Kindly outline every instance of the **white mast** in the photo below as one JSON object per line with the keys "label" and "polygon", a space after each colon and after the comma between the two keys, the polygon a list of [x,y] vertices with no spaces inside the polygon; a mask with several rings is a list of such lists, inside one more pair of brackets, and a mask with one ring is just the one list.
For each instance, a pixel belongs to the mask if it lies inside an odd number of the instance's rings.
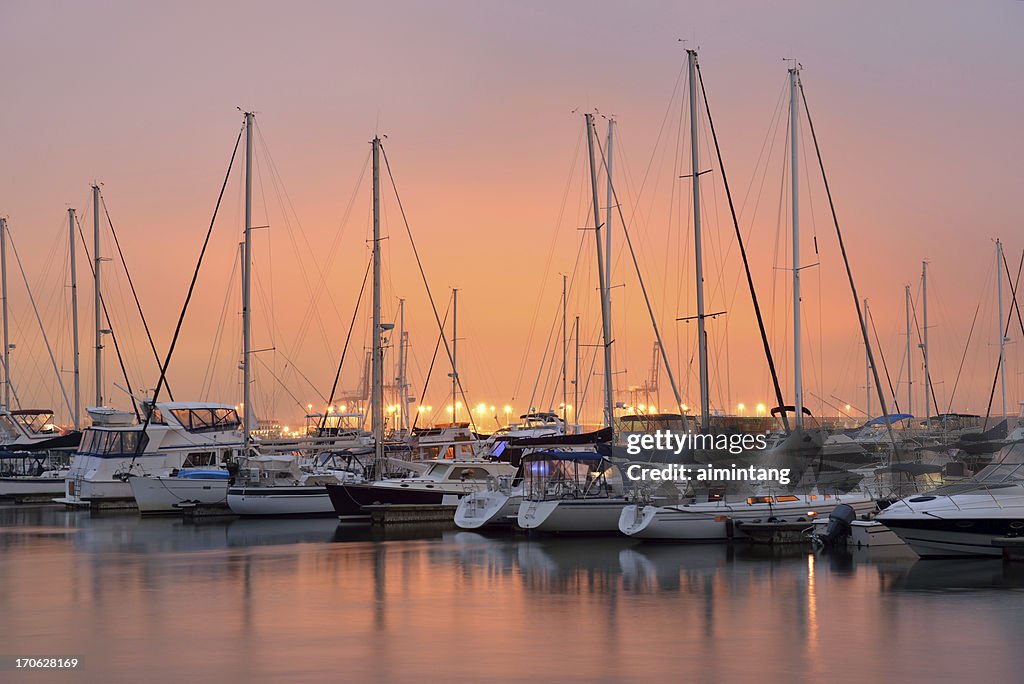
{"label": "white mast", "polygon": [[795,430],[801,430],[803,426],[803,402],[800,313],[800,253],[799,230],[798,155],[798,119],[799,109],[797,90],[799,67],[795,66],[789,69],[790,81],[790,127],[791,149],[791,179],[792,199],[791,203],[792,229],[793,304],[794,386]]}
{"label": "white mast", "polygon": [[457,348],[457,288],[452,288],[452,312],[451,369],[450,377],[452,378],[452,424],[456,423],[458,407],[457,394],[458,383],[457,360],[456,352]]}
{"label": "white mast", "polygon": [[696,70],[697,55],[695,50],[687,50],[689,79],[691,157],[691,168],[693,203],[695,271],[696,283],[699,371],[701,414],[701,430],[706,432],[709,428],[709,418],[710,414],[707,342],[705,327],[705,307],[704,296],[701,230],[700,195],[699,179],[700,175],[698,152],[699,153],[697,122]]}
{"label": "white mast", "polygon": [[372,142],[373,172],[372,200],[373,204],[373,312],[371,410],[374,445],[375,463],[378,470],[383,464],[384,447],[383,392],[382,382],[383,374],[383,362],[381,310],[380,195],[380,151],[381,141],[379,137],[375,137]]}
{"label": "white mast", "polygon": [[80,429],[80,365],[79,342],[79,317],[77,291],[75,220],[75,211],[72,207],[68,209],[69,228],[70,279],[71,293],[72,325],[73,363],[73,425],[76,430]]}
{"label": "white mast", "polygon": [[614,427],[614,412],[612,378],[611,337],[608,286],[606,281],[602,251],[601,228],[594,146],[594,122],[592,114],[586,113],[585,117],[590,165],[593,211],[597,252],[599,287],[601,298],[602,332],[604,353],[604,426]]}
{"label": "white mast", "polygon": [[406,333],[404,327],[404,309],[405,299],[399,298],[399,325],[398,368],[398,374],[397,381],[399,392],[399,398],[400,406],[398,415],[401,422],[401,429],[405,430],[409,424],[408,413],[407,388],[406,375],[406,365],[407,361],[406,354]]}
{"label": "white mast", "polygon": [[[871,396],[872,390],[870,357],[866,346],[865,351],[866,385],[866,420],[870,420],[871,416]],[[868,319],[869,315],[868,306],[868,299],[864,297],[863,304],[864,328],[864,339],[868,340]]]}
{"label": "white mast", "polygon": [[562,405],[562,411],[563,427],[567,427],[568,423],[567,380],[567,279],[567,275],[563,274],[562,311],[562,396],[563,400]]}
{"label": "white mast", "polygon": [[3,352],[4,379],[3,400],[4,409],[10,409],[10,392],[11,388],[10,373],[8,311],[6,252],[7,223],[6,218],[0,217],[0,297],[2,297]]}
{"label": "white mast", "polygon": [[574,365],[575,365],[573,386],[574,386],[574,425],[573,434],[579,433],[579,417],[580,413],[579,398],[579,352],[580,348],[579,331],[579,316],[575,316],[574,339],[575,348]]}
{"label": "white mast", "polygon": [[100,250],[99,187],[95,183],[92,187],[94,226],[94,306],[95,330],[95,406],[100,407],[104,406],[103,388],[103,347],[102,340],[103,328],[102,324],[101,285],[101,264],[102,260]]}
{"label": "white mast", "polygon": [[243,347],[242,361],[243,379],[243,419],[245,452],[247,453],[251,438],[251,431],[255,425],[255,413],[252,406],[251,395],[251,300],[252,232],[252,182],[253,160],[252,150],[253,136],[253,112],[245,112],[246,147],[244,251],[242,267],[242,299]]}
{"label": "white mast", "polygon": [[999,372],[1001,381],[1002,418],[1006,421],[1007,415],[1006,387],[1005,370],[1005,347],[1006,337],[1003,330],[1003,304],[1002,281],[1001,277],[1003,268],[1002,259],[1002,247],[1001,242],[998,238],[996,241],[996,265],[997,299],[998,318],[997,322],[998,328],[997,332],[999,336]]}
{"label": "white mast", "polygon": [[605,279],[608,302],[607,303],[609,320],[611,320],[611,305],[610,292],[612,280],[612,233],[611,229],[613,217],[614,199],[614,190],[612,178],[613,145],[614,139],[615,119],[609,118],[608,122],[606,152],[605,157],[607,188],[607,199],[605,229]]}
{"label": "white mast", "polygon": [[910,285],[905,285],[906,314],[906,353],[907,359],[906,363],[907,367],[907,403],[906,412],[913,416],[913,387],[912,372],[913,364],[911,339],[911,328],[912,302],[910,289]]}
{"label": "white mast", "polygon": [[925,416],[926,426],[930,428],[930,399],[931,401],[930,390],[931,386],[929,368],[928,329],[927,286],[927,261],[922,261],[922,295],[923,341],[922,345],[924,369]]}

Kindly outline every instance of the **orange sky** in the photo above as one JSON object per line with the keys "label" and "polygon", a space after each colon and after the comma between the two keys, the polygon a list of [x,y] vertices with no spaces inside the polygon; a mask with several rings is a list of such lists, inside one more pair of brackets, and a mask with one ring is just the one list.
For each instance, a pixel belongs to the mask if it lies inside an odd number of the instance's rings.
{"label": "orange sky", "polygon": [[[985,412],[995,359],[993,237],[1002,237],[1012,269],[1020,257],[1019,216],[1022,99],[1019,4],[902,3],[878,8],[825,3],[751,3],[727,9],[712,3],[516,3],[396,3],[378,7],[308,3],[281,8],[259,3],[134,5],[4,4],[0,32],[8,62],[0,120],[4,136],[0,205],[25,264],[62,369],[70,369],[66,259],[66,208],[73,205],[88,224],[89,183],[99,180],[161,353],[166,349],[241,120],[236,107],[257,110],[259,167],[256,236],[255,347],[277,349],[257,355],[257,411],[289,423],[321,398],[288,367],[292,364],[327,395],[366,263],[370,177],[361,174],[374,132],[380,132],[442,316],[452,286],[460,288],[460,373],[470,402],[527,409],[559,301],[562,272],[571,274],[583,239],[569,316],[582,316],[583,344],[593,344],[599,323],[592,234],[576,230],[589,222],[581,111],[596,109],[618,120],[615,182],[685,401],[696,406],[696,364],[690,327],[673,319],[694,314],[688,182],[689,155],[676,80],[684,58],[679,36],[697,44],[733,192],[745,209],[740,219],[791,401],[786,266],[788,195],[783,186],[785,121],[771,123],[786,79],[784,57],[798,57],[861,295],[869,299],[894,384],[902,362],[903,285],[917,286],[921,258],[931,260],[932,379],[943,410],[950,398],[975,308],[982,302],[952,409]],[[833,413],[824,401],[864,407],[863,352],[819,177],[801,178],[805,261],[822,263],[804,277],[805,391],[812,411]],[[198,290],[169,377],[176,397],[239,401],[239,285],[225,299],[241,228],[240,163],[232,175]],[[705,178],[705,263],[709,310],[730,312],[711,324],[713,406],[732,411],[770,400],[766,373],[724,200],[718,168]],[[384,186],[387,321],[404,296],[413,351],[411,382],[419,395],[437,334],[393,194]],[[629,257],[617,231],[613,301],[618,399],[648,376],[653,336]],[[14,379],[22,404],[62,405],[19,275],[9,262]],[[122,273],[109,261],[107,301],[135,389],[155,385],[155,373]],[[83,396],[92,397],[91,291],[79,256]],[[360,315],[342,385],[355,388],[368,327],[365,309]],[[449,372],[440,359],[425,402],[442,412]],[[1017,348],[1009,345],[1007,373],[1010,411],[1022,393]],[[549,366],[532,401],[540,408],[562,401]],[[307,334],[299,335],[313,290],[325,289]],[[583,416],[595,420],[600,378],[593,376]],[[109,343],[106,379],[123,384]],[[756,165],[765,140],[778,130],[767,164]],[[125,405],[125,394],[107,385],[113,404]],[[664,371],[659,404],[672,402]],[[814,160],[808,137],[801,162]]]}

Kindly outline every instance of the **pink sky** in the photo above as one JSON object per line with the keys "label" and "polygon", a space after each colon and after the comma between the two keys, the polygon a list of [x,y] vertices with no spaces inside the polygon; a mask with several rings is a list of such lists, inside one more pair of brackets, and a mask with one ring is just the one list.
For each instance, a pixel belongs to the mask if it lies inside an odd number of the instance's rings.
{"label": "pink sky", "polygon": [[[260,170],[256,241],[255,347],[268,349],[256,364],[258,413],[294,422],[306,403],[323,403],[287,366],[292,363],[326,395],[366,262],[370,206],[368,176],[360,177],[373,134],[381,132],[432,288],[443,310],[451,287],[460,287],[460,371],[470,403],[527,408],[560,295],[561,273],[572,273],[581,239],[585,240],[569,315],[580,315],[587,345],[599,325],[591,234],[576,231],[588,222],[585,168],[576,156],[584,110],[595,109],[618,120],[616,183],[686,403],[696,405],[696,363],[689,328],[673,319],[694,314],[688,186],[675,176],[688,172],[688,148],[676,144],[680,100],[671,96],[684,56],[678,37],[697,45],[736,200],[764,182],[756,213],[751,199],[740,217],[791,401],[787,286],[774,247],[788,245],[780,137],[767,170],[754,168],[786,79],[784,58],[798,57],[861,295],[868,298],[894,383],[902,362],[903,285],[917,286],[922,258],[931,260],[932,379],[943,410],[949,400],[975,309],[982,302],[952,409],[985,412],[995,361],[993,238],[1002,237],[1012,269],[1020,257],[1021,117],[1024,105],[1021,3],[908,2],[871,5],[836,3],[376,3],[46,3],[6,2],[0,10],[0,34],[5,56],[0,210],[22,255],[62,369],[71,368],[65,260],[67,206],[86,216],[90,183],[99,180],[161,353],[166,349],[241,120],[236,107],[258,111]],[[821,187],[812,167],[803,180],[804,258],[822,262],[804,278],[805,388],[812,411],[822,411],[819,399],[864,407],[864,369],[855,316]],[[231,179],[197,295],[169,376],[176,397],[239,401],[238,284],[225,299],[241,229],[240,164]],[[767,377],[728,222],[720,174],[706,175],[705,267],[710,309],[730,312],[710,325],[713,405],[726,411],[770,401]],[[437,335],[393,195],[385,188],[386,319],[393,318],[398,296],[408,298],[413,390],[419,394]],[[614,280],[616,383],[623,399],[648,375],[653,337],[628,254],[618,251]],[[14,379],[23,404],[62,405],[19,275],[9,263]],[[122,273],[109,261],[107,297],[135,388],[153,387],[156,378]],[[91,293],[80,256],[83,396],[92,396]],[[368,326],[361,312],[343,382],[355,386]],[[1010,344],[1007,371],[1010,412],[1022,393],[1018,345]],[[308,335],[297,334],[324,268],[327,289]],[[116,360],[108,344],[108,395],[124,406]],[[447,400],[443,362],[425,402],[439,410]],[[560,393],[549,368],[533,401],[541,409]],[[600,378],[593,377],[584,416],[595,419]],[[659,404],[672,403],[664,372]],[[227,313],[220,346],[215,344],[225,300]],[[203,382],[215,347],[212,381]]]}

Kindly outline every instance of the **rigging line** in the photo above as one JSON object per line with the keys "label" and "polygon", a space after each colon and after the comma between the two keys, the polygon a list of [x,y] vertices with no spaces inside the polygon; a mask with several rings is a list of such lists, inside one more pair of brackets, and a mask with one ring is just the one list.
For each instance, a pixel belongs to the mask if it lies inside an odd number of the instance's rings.
{"label": "rigging line", "polygon": [[[447,340],[444,336],[444,329],[433,297],[431,293],[427,279],[411,230],[404,207],[397,189],[397,185],[391,171],[387,153],[381,145],[385,164],[392,185],[402,218],[417,264],[435,319],[439,327],[448,359],[454,365],[451,350]],[[459,375],[456,371],[455,380],[467,408],[471,424],[475,422],[472,416],[472,410],[467,399]]]}
{"label": "rigging line", "polygon": [[[358,314],[359,309],[365,289],[366,284],[372,264],[372,257],[367,263],[367,265],[354,309],[352,318],[346,336],[327,404],[328,407],[332,406],[339,382],[342,369]],[[325,410],[319,429],[323,430],[326,424],[327,414],[327,410]]]}
{"label": "rigging line", "polygon": [[[621,204],[614,184],[610,179],[608,185],[611,190],[621,224],[622,231],[626,241],[638,279],[641,290],[662,357],[665,368],[673,393],[676,407],[680,407],[682,402],[668,356],[663,343],[650,300],[636,257],[625,218],[621,208]],[[607,175],[607,160],[599,140],[595,140],[601,155],[601,159]],[[609,417],[613,421],[614,417]]]}
{"label": "rigging line", "polygon": [[254,355],[257,360],[265,367],[267,371],[289,396],[301,410],[306,410],[306,408],[288,388],[282,380],[281,378],[276,375],[270,365],[258,356],[260,355]]}
{"label": "rigging line", "polygon": [[60,371],[47,336],[30,286],[12,235],[8,229],[7,237],[9,241],[21,274],[46,347],[66,405],[70,414],[73,414],[73,409],[62,380]]}
{"label": "rigging line", "polygon": [[894,387],[890,376],[882,347],[873,318],[873,313],[869,310],[868,319],[877,345],[879,349],[879,355],[881,356],[883,367],[890,391],[893,397],[894,409],[898,415],[900,411],[899,405],[896,391]]}
{"label": "rigging line", "polygon": [[[919,343],[918,346],[922,353],[922,359],[926,361],[921,327],[916,315],[916,306],[912,304],[912,310],[915,329]],[[931,373],[927,372],[925,378],[926,385],[925,392],[931,395],[932,403],[936,411],[940,410],[934,390],[934,385],[931,380]],[[920,298],[921,291],[919,284],[918,297]],[[930,417],[925,416],[927,421]]]}
{"label": "rigging line", "polygon": [[[156,349],[154,341],[140,302],[136,289],[124,256],[106,204],[102,190],[100,193],[100,201],[110,229],[119,258],[123,267],[138,311],[152,352],[158,368],[160,363],[159,355]],[[168,395],[172,401],[174,400],[172,391],[168,384],[167,389]]]}
{"label": "rigging line", "polygon": [[[1024,335],[1024,319],[1022,319],[1016,295],[1016,285],[1011,285],[1011,290],[1012,298],[1011,300],[1013,309],[1016,311],[1019,324],[1023,335]],[[1021,270],[1024,269],[1024,252],[1022,252],[1021,260],[1018,269],[1017,281],[1019,281]],[[1009,281],[1009,272],[1004,253],[1003,258],[1004,267]]]}
{"label": "rigging line", "polygon": [[[964,365],[979,313],[984,294],[983,292],[978,301],[964,349],[960,363],[950,395],[946,413],[950,413],[955,395]],[[997,366],[997,374],[998,372],[998,364]]]}
{"label": "rigging line", "polygon": [[132,459],[129,464],[129,469],[134,465],[135,461],[145,448],[146,441],[146,433],[151,422],[161,389],[165,386],[167,370],[171,359],[197,282],[201,267],[212,233],[215,223],[231,174],[233,166],[244,130],[244,124],[239,130],[220,191],[217,198],[213,213],[190,283],[186,296],[177,321],[167,354],[161,367],[159,378],[150,403],[153,409],[146,412],[145,420],[142,426]]}
{"label": "rigging line", "polygon": [[[447,322],[451,307],[449,299],[449,304],[445,311],[445,315],[442,324],[442,328],[439,334],[424,381],[424,384],[420,396],[419,405],[422,406],[425,399],[433,369],[436,361],[437,355],[441,342],[444,337],[444,326]],[[418,421],[420,412],[418,410],[413,420],[412,429],[416,428]]]}
{"label": "rigging line", "polygon": [[855,305],[868,359],[871,366],[877,394],[883,414],[886,418],[885,422],[888,435],[893,448],[892,456],[897,456],[898,449],[891,421],[888,416],[888,410],[882,390],[863,315],[845,245],[841,232],[836,211],[811,115],[807,103],[806,97],[801,80],[797,74],[797,80],[816,153],[840,249]]}
{"label": "rigging line", "polygon": [[[106,299],[101,292],[99,297],[103,315],[106,320],[114,346],[120,369],[127,388],[131,389],[132,385],[129,378],[125,363],[115,331],[115,327],[112,322],[107,309]],[[89,252],[82,227],[81,223],[78,219],[76,214],[75,220],[77,225],[83,248],[86,254],[86,259],[91,272],[95,278],[95,269],[94,262]],[[142,418],[135,401],[132,399],[131,404],[137,420]]]}
{"label": "rigging line", "polygon": [[784,408],[780,414],[786,433],[790,431],[788,420],[784,407],[786,406],[782,392],[757,296],[750,269],[745,246],[739,226],[736,212],[725,170],[724,164],[703,81],[701,68],[698,61],[696,68],[707,115],[709,126],[714,143],[719,167],[721,171],[727,199],[742,260],[763,346],[773,383],[778,406]]}
{"label": "rigging line", "polygon": [[213,338],[213,347],[210,354],[200,391],[200,397],[204,399],[208,396],[208,391],[212,390],[216,372],[217,360],[223,340],[229,302],[234,298],[234,290],[232,285],[235,281],[235,275],[242,260],[240,251],[232,258],[232,268],[228,281],[229,285],[225,290],[225,295],[217,325]]}
{"label": "rigging line", "polygon": [[[1016,305],[1016,293],[1021,273],[1021,269],[1024,268],[1024,253],[1022,253],[1021,265],[1019,266],[1016,281],[1010,283],[1012,300],[1014,305],[1009,312],[1003,336],[1006,337],[1013,319],[1014,308]],[[997,361],[984,421],[983,425],[983,429],[987,429],[988,420],[990,415],[996,387],[999,377],[1000,363]],[[1005,255],[1003,255],[1003,260],[1004,266],[1007,270],[1006,274],[1009,281],[1009,272],[1005,260]],[[997,273],[995,278],[1000,278],[1001,274]],[[1019,318],[1019,309],[1017,309],[1018,316]],[[1024,323],[1021,328],[1024,329]]]}

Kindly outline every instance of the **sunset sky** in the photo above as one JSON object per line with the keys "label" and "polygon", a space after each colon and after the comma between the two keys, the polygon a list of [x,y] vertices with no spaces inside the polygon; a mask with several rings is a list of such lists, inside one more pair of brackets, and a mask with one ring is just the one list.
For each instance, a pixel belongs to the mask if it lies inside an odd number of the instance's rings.
{"label": "sunset sky", "polygon": [[[581,316],[581,387],[590,382],[582,417],[599,421],[600,363],[593,365],[599,313],[592,224],[582,112],[597,110],[602,146],[607,116],[617,121],[613,179],[684,403],[698,405],[694,325],[674,320],[695,314],[689,169],[684,48],[696,46],[731,186],[788,400],[792,401],[789,193],[786,153],[786,58],[797,58],[861,298],[867,297],[893,385],[904,377],[904,285],[918,295],[922,259],[928,259],[932,382],[941,407],[985,413],[997,358],[993,240],[1001,237],[1012,272],[1020,259],[1024,94],[1024,4],[1017,2],[387,2],[383,3],[13,2],[0,3],[0,40],[6,62],[0,111],[0,202],[70,392],[71,359],[66,209],[76,208],[92,250],[90,184],[98,181],[161,355],[165,354],[242,120],[240,109],[257,112],[255,208],[255,235],[254,334],[256,354],[256,411],[291,425],[328,395],[367,263],[370,231],[369,140],[380,134],[441,317],[454,287],[459,288],[459,371],[470,405],[550,408],[561,403],[561,273],[571,276],[568,317]],[[862,413],[865,401],[864,349],[806,123],[802,118],[802,245],[804,272],[805,401],[816,414],[848,403]],[[708,323],[713,407],[729,412],[774,402],[704,115],[700,116],[701,141],[707,309],[728,314]],[[238,247],[243,231],[240,150],[168,377],[176,399],[241,400]],[[386,170],[382,173],[385,321],[396,321],[398,297],[406,298],[412,391],[419,398],[438,333]],[[674,404],[663,367],[658,393],[628,392],[651,375],[653,334],[620,223],[614,219],[613,298],[616,399],[629,403]],[[69,419],[12,253],[8,253],[13,378],[22,405],[52,406]],[[106,300],[134,390],[155,387],[157,372],[108,230],[104,237]],[[92,405],[92,292],[84,251],[78,253],[83,403]],[[349,395],[357,388],[369,337],[369,308],[363,298],[340,384]],[[1024,398],[1017,319],[1006,350],[1009,412]],[[451,387],[442,346],[424,402],[442,420]],[[106,394],[113,405],[128,406],[113,347],[106,348]],[[914,381],[921,381],[920,355],[915,350]]]}

